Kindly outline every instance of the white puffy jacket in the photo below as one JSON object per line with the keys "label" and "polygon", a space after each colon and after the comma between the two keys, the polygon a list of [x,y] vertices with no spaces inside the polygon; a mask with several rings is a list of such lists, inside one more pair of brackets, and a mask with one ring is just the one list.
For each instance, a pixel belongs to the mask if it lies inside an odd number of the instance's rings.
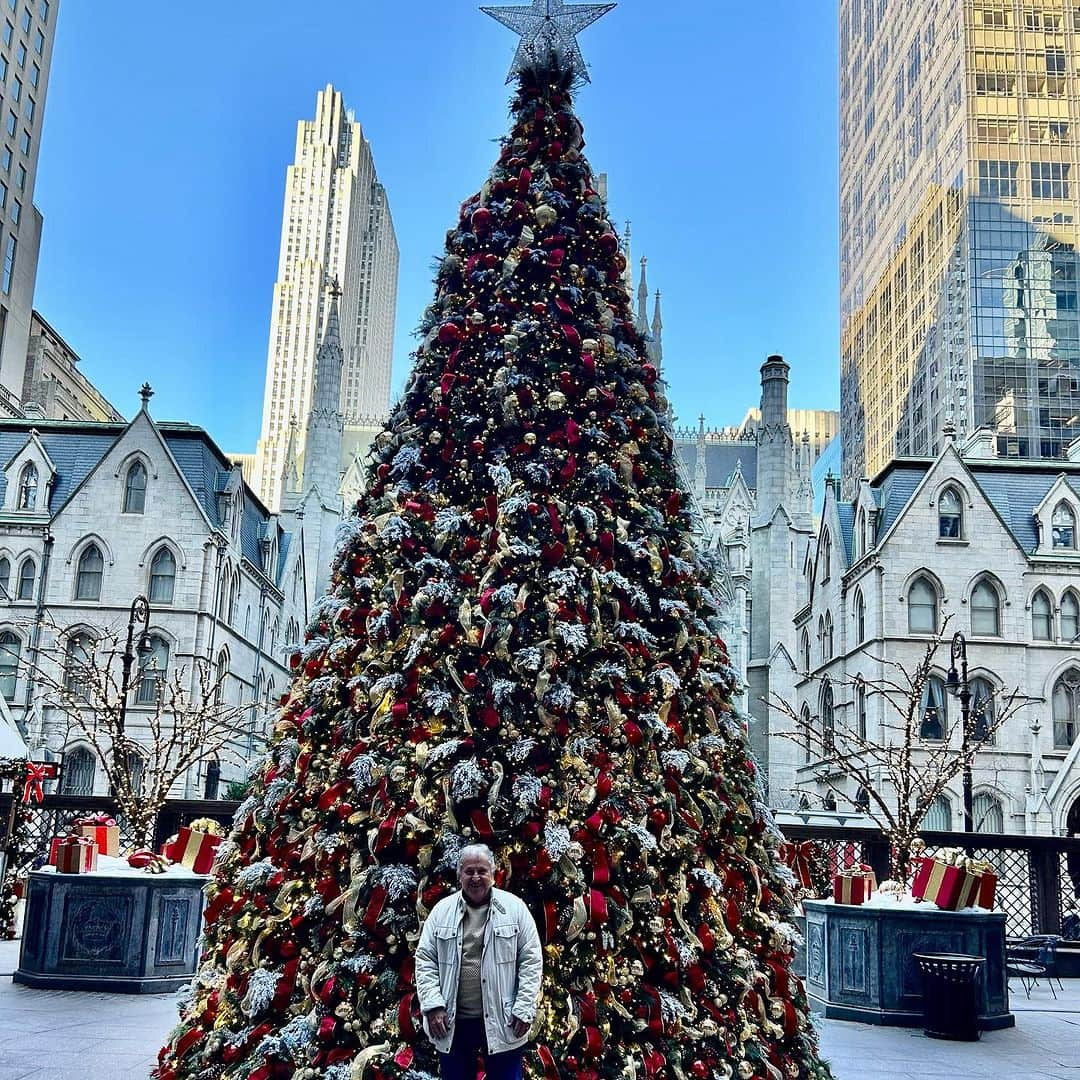
{"label": "white puffy jacket", "polygon": [[[484,938],[481,966],[483,1008],[488,1050],[492,1055],[514,1049],[526,1042],[528,1035],[516,1039],[510,1026],[513,1015],[530,1024],[534,1018],[542,979],[542,950],[536,925],[526,905],[515,895],[493,887]],[[424,1015],[424,1030],[440,1053],[449,1053],[453,1039],[463,941],[462,929],[466,903],[460,890],[436,904],[424,924],[415,955],[415,985],[420,1007]],[[443,1039],[432,1037],[426,1014],[442,1006],[447,1011],[448,1033]]]}

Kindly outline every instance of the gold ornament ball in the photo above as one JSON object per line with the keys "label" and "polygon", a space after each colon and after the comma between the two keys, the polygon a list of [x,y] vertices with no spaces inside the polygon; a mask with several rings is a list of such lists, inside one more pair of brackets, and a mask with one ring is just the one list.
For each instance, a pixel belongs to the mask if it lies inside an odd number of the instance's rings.
{"label": "gold ornament ball", "polygon": [[531,446],[535,445],[537,438],[536,434],[533,432],[527,432],[524,436],[524,440],[525,444]]}
{"label": "gold ornament ball", "polygon": [[554,208],[546,204],[542,204],[536,208],[534,216],[538,224],[542,227],[547,227],[555,223],[558,219],[558,213]]}
{"label": "gold ornament ball", "polygon": [[738,1075],[741,1080],[751,1080],[755,1073],[755,1067],[751,1062],[743,1060],[739,1063],[738,1070]]}

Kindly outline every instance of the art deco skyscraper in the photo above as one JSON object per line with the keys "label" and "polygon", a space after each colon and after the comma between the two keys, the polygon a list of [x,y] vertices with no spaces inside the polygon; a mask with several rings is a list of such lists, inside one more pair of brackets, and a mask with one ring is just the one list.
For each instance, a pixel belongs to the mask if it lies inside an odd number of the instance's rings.
{"label": "art deco skyscraper", "polygon": [[315,363],[325,317],[324,307],[330,282],[336,281],[340,292],[340,327],[344,361],[341,380],[341,408],[346,427],[370,424],[388,413],[398,266],[398,249],[388,200],[376,174],[371,149],[358,122],[345,107],[341,93],[329,85],[317,95],[315,119],[298,123],[295,162],[288,168],[277,280],[274,289],[261,435],[256,454],[254,486],[265,503],[276,510],[293,417],[300,435],[295,455],[302,468],[304,454],[303,437],[312,403]]}
{"label": "art deco skyscraper", "polygon": [[952,415],[961,438],[982,427],[993,429],[999,456],[1057,458],[1080,432],[1080,311],[1076,246],[1080,224],[1080,111],[1080,4],[1058,0],[840,0],[840,117],[841,405],[845,484],[874,473],[896,455],[935,453],[940,448],[944,421]]}
{"label": "art deco skyscraper", "polygon": [[42,223],[42,216],[33,203],[45,103],[60,0],[0,0],[0,415],[19,415],[27,360]]}

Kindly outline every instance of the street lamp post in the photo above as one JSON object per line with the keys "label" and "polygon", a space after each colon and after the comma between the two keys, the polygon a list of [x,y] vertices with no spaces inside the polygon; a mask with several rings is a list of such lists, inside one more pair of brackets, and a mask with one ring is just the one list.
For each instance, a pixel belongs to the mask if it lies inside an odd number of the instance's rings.
{"label": "street lamp post", "polygon": [[[118,732],[121,742],[124,742],[127,706],[132,667],[137,655],[141,658],[146,656],[153,650],[149,634],[150,606],[146,597],[139,595],[132,601],[128,623],[125,650],[122,656],[122,674],[121,693],[118,717]],[[140,621],[142,626],[137,645],[133,651],[135,628]]]}
{"label": "street lamp post", "polygon": [[[969,750],[970,730],[970,711],[971,693],[968,674],[967,643],[964,634],[960,631],[956,631],[953,636],[950,648],[951,665],[947,676],[946,689],[960,701],[962,725],[961,739],[964,828],[964,832],[969,834],[973,832],[973,807],[972,774]],[[957,672],[957,661],[961,663]]]}

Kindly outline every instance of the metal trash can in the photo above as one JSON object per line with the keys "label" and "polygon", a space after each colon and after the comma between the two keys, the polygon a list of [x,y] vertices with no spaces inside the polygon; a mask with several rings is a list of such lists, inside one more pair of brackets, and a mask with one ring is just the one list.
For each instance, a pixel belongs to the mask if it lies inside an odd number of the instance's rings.
{"label": "metal trash can", "polygon": [[972,1041],[979,1040],[978,1016],[982,982],[986,960],[982,957],[960,954],[916,954],[914,958],[922,975],[925,1023],[924,1032],[928,1037]]}

